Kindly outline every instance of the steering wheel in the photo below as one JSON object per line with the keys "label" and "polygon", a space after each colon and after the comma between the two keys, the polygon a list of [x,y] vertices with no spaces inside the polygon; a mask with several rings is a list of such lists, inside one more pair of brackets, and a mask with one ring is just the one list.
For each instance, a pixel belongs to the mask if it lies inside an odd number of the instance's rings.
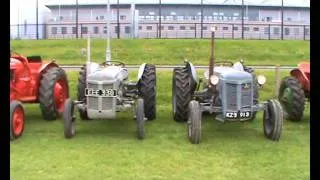
{"label": "steering wheel", "polygon": [[216,66],[216,65],[219,66],[217,65],[228,66],[233,66],[233,62],[229,61],[217,61],[213,64]]}
{"label": "steering wheel", "polygon": [[[106,62],[101,63],[103,64],[99,64],[102,66],[108,66],[112,65],[124,67],[125,65],[123,62],[119,61],[109,61],[108,63]],[[111,64],[108,64],[109,63]]]}

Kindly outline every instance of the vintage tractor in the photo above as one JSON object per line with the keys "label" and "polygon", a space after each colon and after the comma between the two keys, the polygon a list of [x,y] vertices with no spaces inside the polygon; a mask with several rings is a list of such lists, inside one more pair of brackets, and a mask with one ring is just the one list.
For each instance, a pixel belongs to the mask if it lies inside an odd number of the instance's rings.
{"label": "vintage tractor", "polygon": [[[79,111],[81,120],[102,119],[115,119],[117,112],[134,108],[137,130],[137,138],[142,140],[145,136],[144,126],[145,120],[153,120],[156,116],[156,69],[154,65],[146,64],[142,64],[139,69],[137,82],[128,82],[128,71],[125,67],[124,63],[117,61],[111,61],[110,41],[109,20],[107,20],[107,38],[106,61],[101,64],[91,62],[90,51],[90,37],[88,37],[87,58],[87,62],[80,71],[80,75],[78,83],[78,99],[76,102],[69,99],[65,102],[64,119],[64,134],[65,138],[72,138],[75,134],[75,123],[76,117],[74,112],[75,106]],[[110,14],[110,6],[108,2],[108,14]]]}
{"label": "vintage tractor", "polygon": [[24,109],[21,103],[39,103],[43,118],[46,120],[54,120],[61,115],[64,109],[64,101],[69,97],[68,82],[65,71],[62,69],[53,61],[47,63],[43,63],[40,56],[25,57],[11,51],[10,64],[10,139],[12,140],[21,136],[24,129]]}
{"label": "vintage tractor", "polygon": [[290,73],[291,75],[284,78],[281,83],[279,90],[279,97],[278,97],[280,102],[283,107],[286,119],[288,119],[294,121],[299,121],[302,119],[304,110],[305,108],[305,99],[309,100],[310,98],[310,63],[308,62],[302,62],[298,64],[298,68],[293,69]]}
{"label": "vintage tractor", "polygon": [[[192,144],[199,144],[201,137],[201,129],[202,113],[214,114],[216,120],[223,122],[230,121],[238,121],[242,122],[254,119],[257,111],[264,110],[263,123],[264,133],[265,137],[274,141],[279,140],[282,131],[283,119],[283,115],[281,106],[277,99],[273,99],[258,103],[259,93],[258,89],[266,82],[266,78],[262,75],[256,76],[251,68],[245,66],[243,62],[238,62],[234,64],[228,61],[224,62],[214,62],[214,39],[215,27],[212,27],[211,54],[209,68],[204,74],[204,80],[197,81],[197,76],[195,68],[190,62],[186,62],[184,67],[174,68],[173,72],[172,99],[174,121],[183,122],[187,121],[187,135]],[[201,85],[204,87],[199,91]]]}

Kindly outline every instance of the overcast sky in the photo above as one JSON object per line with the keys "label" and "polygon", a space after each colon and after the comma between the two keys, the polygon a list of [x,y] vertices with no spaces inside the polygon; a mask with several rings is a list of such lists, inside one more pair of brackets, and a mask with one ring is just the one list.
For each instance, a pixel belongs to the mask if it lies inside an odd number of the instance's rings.
{"label": "overcast sky", "polygon": [[[10,24],[17,24],[19,18],[19,23],[23,23],[25,19],[29,23],[35,23],[36,13],[36,0],[10,0]],[[50,11],[44,5],[55,4],[75,4],[77,0],[38,0],[39,6],[39,19],[41,23],[41,13]],[[277,5],[281,6],[281,0],[245,0],[245,4],[254,5],[271,5],[275,6]],[[310,7],[310,0],[284,0],[284,6],[297,6]],[[196,4],[200,4],[201,0],[162,0],[162,3],[175,3]],[[133,2],[137,4],[142,3],[158,3],[160,0],[119,0],[121,4],[122,3],[133,3]],[[99,4],[108,2],[106,0],[78,0],[78,4],[94,4],[99,3]],[[204,0],[204,4],[221,4],[226,0]],[[226,4],[241,4],[241,0],[227,0]],[[110,3],[116,3],[117,0],[110,0]]]}

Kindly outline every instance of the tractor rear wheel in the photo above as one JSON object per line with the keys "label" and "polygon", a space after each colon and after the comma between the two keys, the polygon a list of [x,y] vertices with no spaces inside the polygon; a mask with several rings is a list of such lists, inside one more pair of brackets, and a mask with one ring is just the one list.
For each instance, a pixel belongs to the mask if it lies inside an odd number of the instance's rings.
{"label": "tractor rear wheel", "polygon": [[151,65],[147,64],[145,67],[144,71],[138,85],[139,93],[140,97],[142,97],[144,101],[144,107],[145,117],[149,120],[154,120],[156,117],[156,70],[155,65]]}
{"label": "tractor rear wheel", "polygon": [[46,120],[54,120],[63,113],[65,100],[69,97],[69,90],[67,77],[65,72],[62,68],[58,67],[53,67],[48,69],[42,74],[40,82],[39,96],[40,108],[42,112],[43,118]]}
{"label": "tractor rear wheel", "polygon": [[[85,105],[86,103],[85,89],[86,87],[86,65],[83,65],[80,70],[79,75],[80,75],[78,79],[77,94],[78,101],[83,101]],[[87,112],[86,109],[80,109],[79,107],[79,111],[80,117],[82,120],[90,120],[92,119],[88,118]]]}
{"label": "tractor rear wheel", "polygon": [[186,122],[188,119],[188,105],[192,98],[192,96],[194,89],[194,84],[191,73],[188,69],[189,68],[174,68],[173,72],[172,83],[172,102],[173,116],[175,121],[178,122]]}
{"label": "tractor rear wheel", "polygon": [[24,130],[25,121],[25,117],[24,110],[22,105],[19,101],[13,100],[14,101],[10,102],[10,140],[13,140],[19,138],[22,134]]}
{"label": "tractor rear wheel", "polygon": [[265,137],[274,141],[278,141],[280,137],[282,131],[283,123],[283,114],[282,107],[278,100],[268,100],[266,110],[264,110],[263,119],[263,123],[264,133]]}
{"label": "tractor rear wheel", "polygon": [[68,99],[65,101],[63,117],[64,121],[64,135],[66,139],[72,138],[75,134],[76,128],[74,110],[74,105],[71,99]]}
{"label": "tractor rear wheel", "polygon": [[279,100],[283,106],[286,113],[286,118],[293,121],[299,121],[302,119],[304,108],[305,110],[305,94],[303,89],[302,86],[298,80],[294,77],[289,76],[284,78],[281,83],[279,91]]}
{"label": "tractor rear wheel", "polygon": [[192,100],[189,104],[188,108],[189,110],[187,126],[188,128],[188,137],[191,143],[194,144],[198,144],[200,143],[201,135],[201,114],[200,105],[198,101]]}
{"label": "tractor rear wheel", "polygon": [[137,138],[140,139],[144,139],[145,137],[144,124],[145,120],[144,119],[145,115],[144,108],[144,100],[140,98],[137,100],[136,109],[136,115],[137,131]]}

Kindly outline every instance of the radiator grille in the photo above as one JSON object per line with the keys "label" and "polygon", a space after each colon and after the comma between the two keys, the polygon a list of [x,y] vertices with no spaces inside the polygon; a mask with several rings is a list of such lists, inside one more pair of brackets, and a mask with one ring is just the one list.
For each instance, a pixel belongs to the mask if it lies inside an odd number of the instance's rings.
{"label": "radiator grille", "polygon": [[242,92],[240,93],[242,93],[241,98],[241,107],[243,108],[247,107],[251,107],[252,97],[252,90],[251,83],[244,83],[240,86],[242,86],[241,89]]}
{"label": "radiator grille", "polygon": [[[91,109],[98,110],[99,108],[99,98],[101,98],[102,102],[101,107],[103,108],[100,110],[109,110],[114,108],[114,106],[113,105],[116,100],[116,98],[112,97],[89,97],[88,100],[88,108]],[[88,83],[88,88],[97,89],[99,88],[98,84],[96,84]],[[104,89],[113,89],[113,84],[103,84],[102,87]]]}
{"label": "radiator grille", "polygon": [[226,100],[227,105],[228,106],[226,106],[228,110],[237,110],[237,85],[235,84],[228,83],[226,84],[226,88],[227,102]]}

